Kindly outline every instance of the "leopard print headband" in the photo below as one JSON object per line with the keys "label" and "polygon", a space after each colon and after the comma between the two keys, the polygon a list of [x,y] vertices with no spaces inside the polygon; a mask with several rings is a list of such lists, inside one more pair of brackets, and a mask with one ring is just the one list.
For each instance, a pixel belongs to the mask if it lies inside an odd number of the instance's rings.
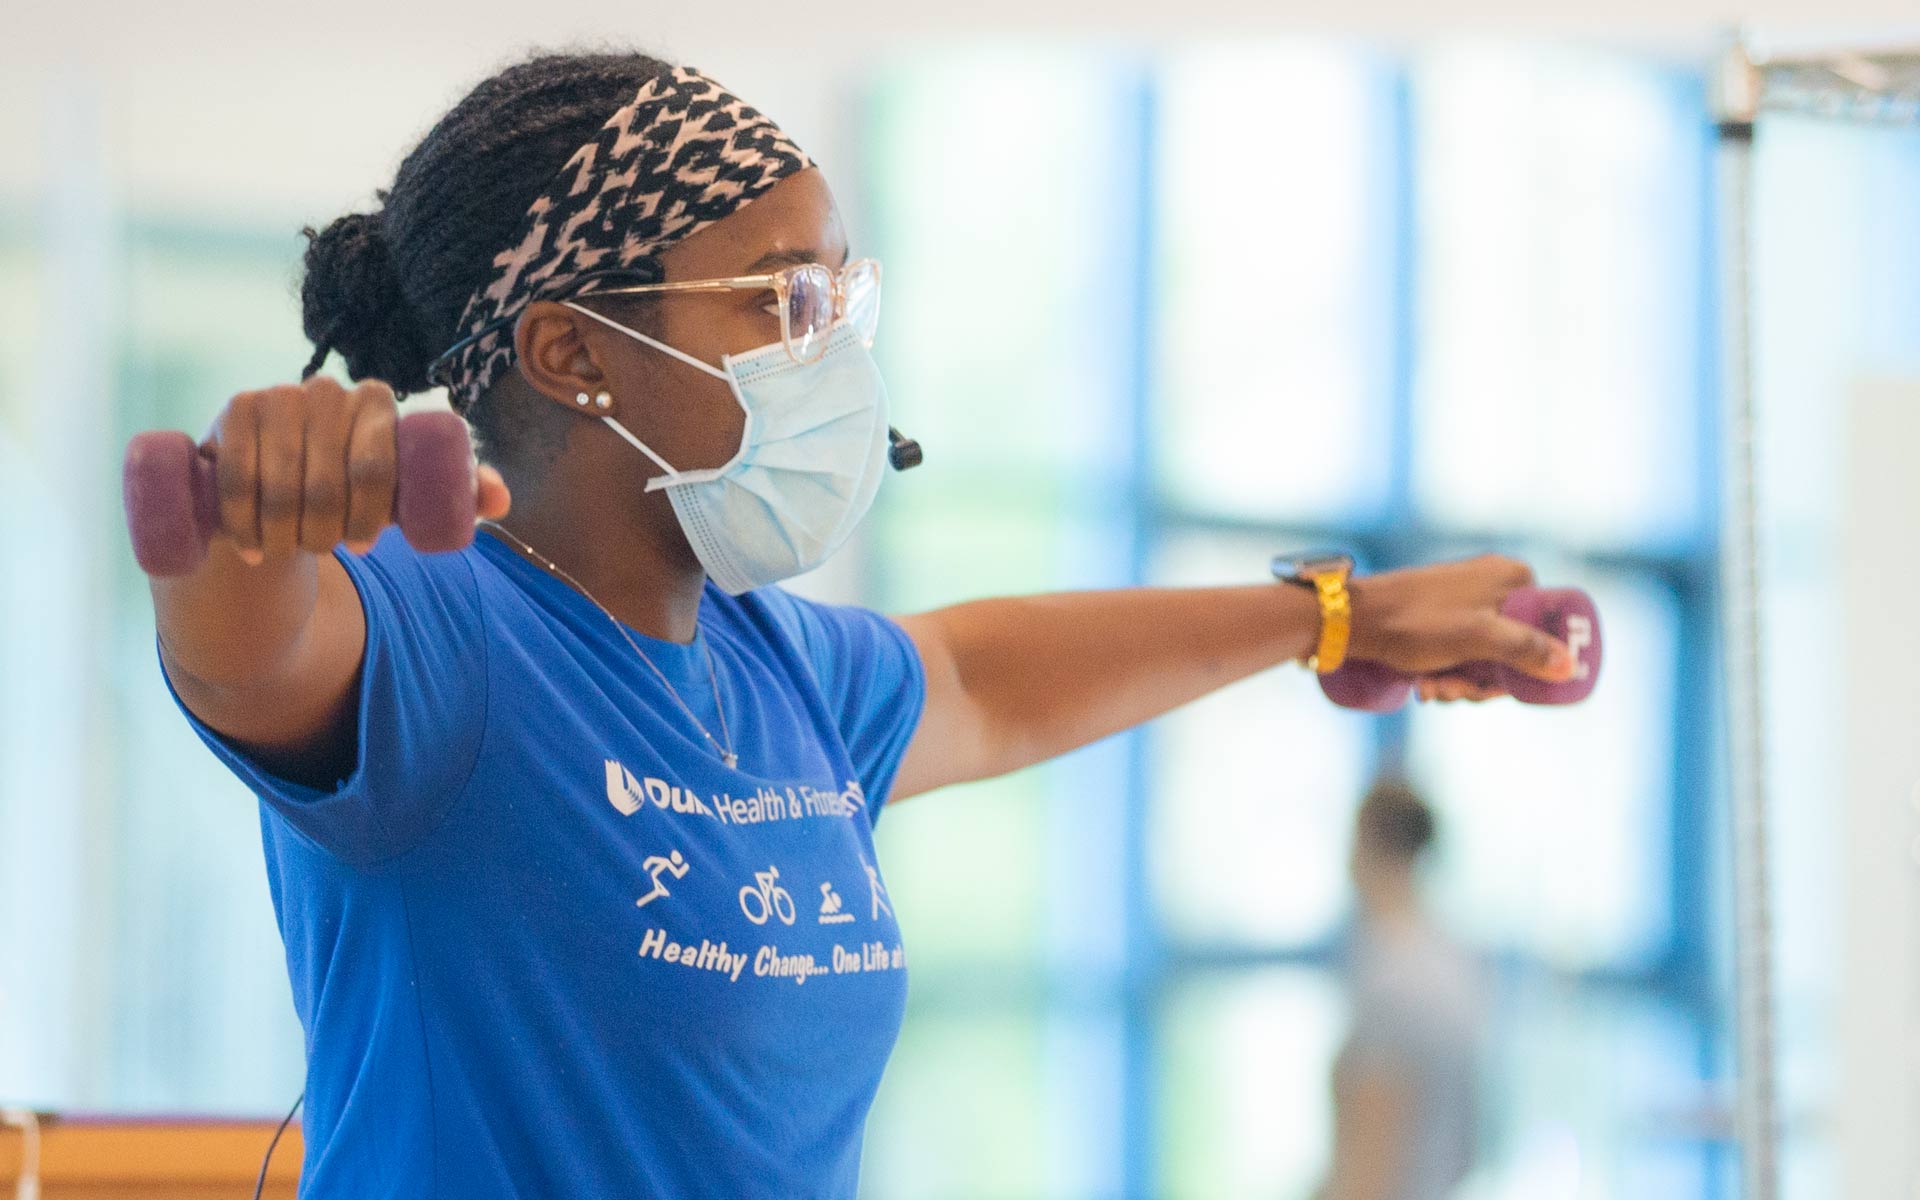
{"label": "leopard print headband", "polygon": [[527,303],[536,298],[571,298],[609,287],[661,279],[656,253],[739,209],[785,177],[815,165],[772,121],[693,68],[681,67],[644,83],[632,101],[612,115],[594,137],[573,154],[528,211],[512,241],[493,259],[491,276],[468,300],[456,325],[461,337],[429,366],[428,378],[447,387],[451,406],[463,414],[515,360],[511,326]]}

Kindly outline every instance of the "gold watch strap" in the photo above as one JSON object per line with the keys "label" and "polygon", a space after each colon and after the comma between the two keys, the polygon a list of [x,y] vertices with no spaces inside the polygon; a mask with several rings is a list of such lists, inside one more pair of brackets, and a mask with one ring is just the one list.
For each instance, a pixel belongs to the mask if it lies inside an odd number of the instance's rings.
{"label": "gold watch strap", "polygon": [[1347,586],[1348,572],[1343,570],[1315,574],[1312,578],[1321,613],[1321,627],[1317,651],[1306,659],[1307,668],[1324,675],[1336,671],[1344,663],[1351,634],[1351,597]]}

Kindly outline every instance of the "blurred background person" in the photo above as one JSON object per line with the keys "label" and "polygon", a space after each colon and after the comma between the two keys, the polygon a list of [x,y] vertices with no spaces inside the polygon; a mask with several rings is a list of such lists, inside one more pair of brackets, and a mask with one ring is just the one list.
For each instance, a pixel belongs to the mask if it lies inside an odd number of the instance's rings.
{"label": "blurred background person", "polygon": [[1334,1140],[1330,1172],[1320,1200],[1440,1200],[1453,1194],[1472,1169],[1478,1140],[1486,1017],[1480,972],[1474,955],[1448,935],[1423,900],[1419,868],[1436,836],[1435,814],[1406,779],[1387,775],[1374,783],[1357,813],[1349,865],[1358,907],[1348,970],[1350,1026],[1333,1068]]}

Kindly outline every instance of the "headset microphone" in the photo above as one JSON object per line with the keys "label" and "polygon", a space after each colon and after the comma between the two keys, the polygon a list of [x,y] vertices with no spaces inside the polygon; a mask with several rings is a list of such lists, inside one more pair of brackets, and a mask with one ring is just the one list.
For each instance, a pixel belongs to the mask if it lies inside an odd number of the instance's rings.
{"label": "headset microphone", "polygon": [[888,434],[890,443],[889,458],[892,467],[897,471],[903,471],[919,465],[923,462],[923,454],[920,444],[916,441],[906,437],[893,427],[889,426]]}

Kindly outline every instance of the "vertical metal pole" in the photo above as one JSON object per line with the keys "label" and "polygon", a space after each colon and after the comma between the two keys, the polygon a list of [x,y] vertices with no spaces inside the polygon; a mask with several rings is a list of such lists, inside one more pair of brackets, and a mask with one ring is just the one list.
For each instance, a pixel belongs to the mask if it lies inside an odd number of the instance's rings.
{"label": "vertical metal pole", "polygon": [[1742,1166],[1742,1195],[1748,1200],[1778,1200],[1777,1109],[1774,1063],[1774,1000],[1771,961],[1772,926],[1765,753],[1755,424],[1752,379],[1750,290],[1752,145],[1761,92],[1761,73],[1738,43],[1723,58],[1716,83],[1723,322],[1723,484],[1720,546],[1732,858],[1734,889],[1738,1126]]}
{"label": "vertical metal pole", "polygon": [[[1159,1016],[1167,1000],[1165,950],[1153,904],[1147,831],[1150,818],[1153,747],[1143,730],[1126,734],[1128,783],[1123,802],[1123,917],[1126,951],[1122,998],[1123,1078],[1121,1165],[1124,1197],[1153,1197],[1163,1189],[1160,1129],[1162,1115]],[[1132,388],[1129,403],[1131,438],[1128,487],[1135,499],[1129,539],[1132,583],[1144,583],[1156,540],[1163,535],[1163,513],[1153,478],[1151,403],[1155,368],[1152,322],[1155,316],[1158,225],[1152,185],[1161,119],[1156,78],[1150,66],[1142,64],[1135,87],[1135,214]]]}

